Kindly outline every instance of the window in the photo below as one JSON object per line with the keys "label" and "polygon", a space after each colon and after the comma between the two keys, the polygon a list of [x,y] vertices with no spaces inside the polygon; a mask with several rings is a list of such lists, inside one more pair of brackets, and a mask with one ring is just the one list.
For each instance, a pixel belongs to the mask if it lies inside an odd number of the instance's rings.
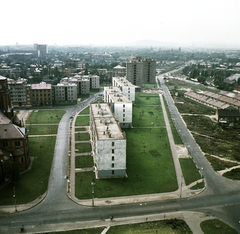
{"label": "window", "polygon": [[114,154],[114,149],[112,149],[112,153]]}
{"label": "window", "polygon": [[15,141],[15,147],[20,147],[20,141]]}
{"label": "window", "polygon": [[112,142],[112,146],[114,146],[114,142]]}
{"label": "window", "polygon": [[123,118],[123,121],[125,121],[125,118]]}
{"label": "window", "polygon": [[112,168],[114,168],[114,163],[112,163]]}
{"label": "window", "polygon": [[112,156],[112,161],[114,161],[114,156]]}
{"label": "window", "polygon": [[123,117],[125,117],[125,114],[123,114]]}
{"label": "window", "polygon": [[114,170],[112,170],[112,176],[114,174]]}
{"label": "window", "polygon": [[4,148],[8,148],[8,142],[3,142],[3,146]]}
{"label": "window", "polygon": [[125,104],[123,104],[123,109],[125,106]]}
{"label": "window", "polygon": [[123,112],[125,112],[125,109],[123,109]]}

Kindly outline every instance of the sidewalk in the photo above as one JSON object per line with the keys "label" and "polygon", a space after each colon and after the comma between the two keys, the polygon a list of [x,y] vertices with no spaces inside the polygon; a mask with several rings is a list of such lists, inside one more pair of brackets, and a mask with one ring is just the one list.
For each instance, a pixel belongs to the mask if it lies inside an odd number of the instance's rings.
{"label": "sidewalk", "polygon": [[[114,226],[124,225],[131,224],[156,221],[176,218],[185,220],[188,225],[194,234],[203,234],[199,224],[203,221],[209,219],[213,219],[204,214],[196,212],[177,212],[173,213],[169,213],[152,215],[136,216],[124,218],[120,218],[114,217],[113,221],[110,221],[110,219],[97,220],[80,222],[71,223],[67,223],[49,224],[33,226],[25,226],[25,233],[34,233],[57,232],[75,230],[103,227],[104,228]],[[5,233],[12,234],[19,233],[21,227],[15,227],[10,229],[4,227],[0,227],[0,233]]]}

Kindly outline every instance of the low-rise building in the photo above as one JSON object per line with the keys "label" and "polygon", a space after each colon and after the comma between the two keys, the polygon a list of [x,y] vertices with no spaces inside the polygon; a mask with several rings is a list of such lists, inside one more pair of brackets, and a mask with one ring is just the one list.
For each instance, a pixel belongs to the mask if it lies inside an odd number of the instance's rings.
{"label": "low-rise building", "polygon": [[32,84],[31,87],[31,98],[32,106],[52,106],[52,89],[51,84],[48,84],[44,82],[42,82],[38,84]]}
{"label": "low-rise building", "polygon": [[102,103],[100,104],[90,104],[90,122],[91,138],[93,155],[95,170],[96,178],[103,178],[126,177],[126,138],[114,116],[108,104],[106,103]]}
{"label": "low-rise building", "polygon": [[53,85],[53,90],[54,102],[57,103],[76,103],[77,101],[77,84],[73,83],[61,82],[63,83],[56,84],[58,85]]}
{"label": "low-rise building", "polygon": [[122,92],[118,87],[104,87],[104,102],[109,104],[113,112],[115,117],[119,123],[122,128],[127,128],[132,126],[132,103]]}
{"label": "low-rise building", "polygon": [[125,67],[118,65],[114,67],[113,70],[113,76],[116,77],[122,77],[126,76],[126,67]]}
{"label": "low-rise building", "polygon": [[125,96],[131,101],[133,102],[131,103],[135,103],[135,86],[124,77],[113,77],[112,79],[112,83],[113,87],[116,87],[120,88],[120,89]]}

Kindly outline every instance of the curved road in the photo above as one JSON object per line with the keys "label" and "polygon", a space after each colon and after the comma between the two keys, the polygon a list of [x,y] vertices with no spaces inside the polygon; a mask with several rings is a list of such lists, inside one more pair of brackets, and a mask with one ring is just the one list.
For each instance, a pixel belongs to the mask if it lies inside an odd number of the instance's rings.
{"label": "curved road", "polygon": [[67,182],[65,178],[67,174],[68,163],[69,135],[69,129],[70,116],[77,112],[83,105],[87,105],[97,97],[97,94],[85,101],[80,106],[76,107],[67,108],[67,112],[60,121],[56,143],[47,196],[39,205],[29,210],[20,213],[8,214],[0,214],[0,233],[12,233],[23,224],[29,227],[37,227],[46,224],[52,224],[73,223],[81,221],[100,220],[109,219],[110,215],[118,218],[154,214],[162,214],[179,211],[200,211],[218,217],[231,225],[240,232],[240,183],[229,180],[217,175],[213,170],[205,158],[186,127],[173,102],[161,77],[160,80],[171,114],[183,140],[199,168],[203,168],[201,171],[207,182],[207,188],[203,193],[191,198],[183,198],[161,201],[150,202],[140,205],[139,203],[113,206],[99,207],[87,207],[76,204],[67,197],[66,192]]}

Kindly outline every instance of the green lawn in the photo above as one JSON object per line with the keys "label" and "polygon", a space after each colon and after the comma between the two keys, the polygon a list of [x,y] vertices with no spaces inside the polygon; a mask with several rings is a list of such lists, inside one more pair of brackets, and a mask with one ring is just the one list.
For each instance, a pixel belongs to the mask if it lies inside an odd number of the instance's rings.
{"label": "green lawn", "polygon": [[91,152],[92,148],[91,149],[91,144],[89,143],[76,143],[75,145],[75,149],[77,149],[76,153],[84,153]]}
{"label": "green lawn", "polygon": [[91,156],[78,156],[76,157],[75,158],[75,168],[84,168],[93,167],[93,157]]}
{"label": "green lawn", "polygon": [[188,185],[202,178],[192,159],[190,158],[181,158],[179,159],[181,166],[182,170],[186,185]]}
{"label": "green lawn", "polygon": [[135,105],[160,105],[160,100],[159,95],[155,94],[151,94],[139,92],[136,92],[135,95]]}
{"label": "green lawn", "polygon": [[[16,190],[17,204],[24,204],[30,202],[34,200],[38,197],[46,192],[48,184],[54,150],[55,145],[56,137],[37,137],[35,138],[29,138],[29,145],[30,157],[34,157],[32,168],[31,170],[21,175],[19,179],[15,184]],[[14,205],[13,196],[13,188],[14,184],[10,183],[1,190],[0,197],[0,205]]]}
{"label": "green lawn", "polygon": [[155,82],[154,84],[144,83],[143,85],[142,83],[142,88],[157,88],[157,84]]}
{"label": "green lawn", "polygon": [[236,229],[232,228],[232,227],[225,223],[220,220],[216,219],[209,219],[211,220],[202,221],[200,225],[202,230],[204,233],[205,234],[236,234],[238,233]]}
{"label": "green lawn", "polygon": [[88,133],[75,133],[75,141],[86,141],[90,140],[90,134]]}
{"label": "green lawn", "polygon": [[76,119],[75,126],[89,126],[90,116],[78,116]]}
{"label": "green lawn", "polygon": [[89,112],[90,108],[89,106],[87,107],[82,111],[78,114],[80,115],[85,114],[90,114],[90,110]]}
{"label": "green lawn", "polygon": [[62,117],[65,113],[67,111],[63,110],[38,110],[37,112],[35,111],[32,112],[26,123],[29,124],[46,124],[55,123],[59,123]]}
{"label": "green lawn", "polygon": [[29,135],[40,135],[53,134],[57,134],[58,126],[59,125],[26,125],[26,127],[29,131]]}
{"label": "green lawn", "polygon": [[[173,219],[167,220],[169,219],[165,220],[151,222],[148,222],[135,224],[112,226],[110,228],[107,232],[107,234],[135,234],[139,233],[144,234],[156,233],[173,234],[192,234],[192,232],[188,226],[185,221],[178,219]],[[100,228],[76,230],[59,232],[52,232],[50,233],[53,234],[99,234],[103,231],[103,227]]]}
{"label": "green lawn", "polygon": [[103,197],[125,196],[154,193],[158,193],[175,191],[178,187],[176,177],[171,151],[169,145],[166,129],[145,128],[143,129],[126,129],[127,143],[127,171],[128,177],[119,179],[95,180],[94,172],[76,173],[76,197],[80,199],[87,199],[91,198],[91,186],[88,185],[94,180],[96,184],[95,187],[95,196],[100,198]]}
{"label": "green lawn", "polygon": [[119,226],[113,226],[108,230],[107,234],[130,234],[135,233],[148,234],[152,233],[153,234],[157,233],[172,234],[170,233],[179,234],[188,234],[192,233],[192,232],[188,226],[185,221],[178,219],[171,219],[169,220],[164,220],[152,222],[148,222],[136,224],[123,225]]}
{"label": "green lawn", "polygon": [[160,126],[165,127],[165,124],[161,106],[159,105],[158,107],[157,105],[153,106],[141,105],[137,105],[133,108],[132,123],[134,127],[153,127]]}

